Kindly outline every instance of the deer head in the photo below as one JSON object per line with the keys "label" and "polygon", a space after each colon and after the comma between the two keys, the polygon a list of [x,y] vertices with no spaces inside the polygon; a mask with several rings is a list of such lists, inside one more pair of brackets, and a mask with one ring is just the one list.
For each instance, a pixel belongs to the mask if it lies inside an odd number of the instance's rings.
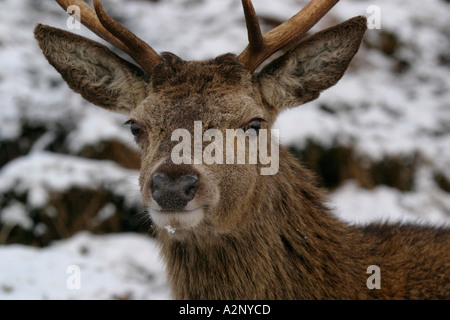
{"label": "deer head", "polygon": [[[130,129],[142,151],[140,185],[143,202],[147,207],[155,224],[161,228],[169,226],[177,230],[176,235],[181,236],[191,233],[211,232],[215,233],[228,232],[247,220],[252,213],[250,204],[255,201],[262,179],[271,179],[260,175],[261,163],[243,165],[237,164],[173,163],[171,153],[179,141],[172,141],[172,133],[177,129],[183,128],[194,134],[194,121],[201,121],[203,131],[214,128],[225,135],[227,129],[252,129],[257,136],[259,130],[271,128],[279,113],[288,108],[295,107],[317,98],[321,91],[333,86],[342,76],[359,47],[366,29],[365,17],[357,17],[308,37],[304,34],[339,0],[313,0],[292,18],[262,36],[255,12],[250,0],[242,0],[248,30],[249,46],[238,56],[228,53],[207,61],[185,61],[171,53],[158,54],[149,46],[106,14],[99,0],[94,0],[95,11],[82,0],[57,0],[65,10],[69,5],[78,5],[81,9],[82,22],[94,32],[133,58],[138,66],[121,58],[101,44],[71,33],[39,24],[35,29],[35,36],[45,56],[72,89],[94,104],[111,111],[129,114]],[[286,52],[256,73],[257,67],[280,48]]]}

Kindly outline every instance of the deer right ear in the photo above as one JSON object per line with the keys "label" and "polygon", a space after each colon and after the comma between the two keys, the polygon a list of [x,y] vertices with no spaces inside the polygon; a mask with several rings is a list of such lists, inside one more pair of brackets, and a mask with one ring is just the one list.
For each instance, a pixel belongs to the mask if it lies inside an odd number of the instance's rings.
{"label": "deer right ear", "polygon": [[366,17],[360,16],[315,34],[301,42],[293,49],[269,64],[256,76],[264,100],[279,112],[287,108],[294,107],[315,99],[319,96],[320,92],[336,84],[343,75],[353,57],[358,50],[367,27]]}
{"label": "deer right ear", "polygon": [[48,62],[59,72],[70,88],[79,93],[89,102],[114,112],[128,113],[148,96],[148,76],[137,66],[121,58],[101,44],[75,34],[55,28],[38,24],[34,30],[34,34]]}

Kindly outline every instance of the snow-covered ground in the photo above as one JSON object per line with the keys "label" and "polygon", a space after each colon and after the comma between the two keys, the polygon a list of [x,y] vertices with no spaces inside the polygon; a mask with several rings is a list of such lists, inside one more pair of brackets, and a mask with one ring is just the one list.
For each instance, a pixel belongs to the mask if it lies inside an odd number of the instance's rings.
{"label": "snow-covered ground", "polygon": [[155,241],[147,236],[136,234],[113,234],[98,236],[85,232],[81,232],[69,239],[59,241],[47,247],[41,249],[20,245],[8,245],[0,248],[0,299],[150,299],[170,299],[170,294],[166,284],[164,270],[158,254],[158,250]]}
{"label": "snow-covered ground", "polygon": [[[352,223],[367,223],[377,219],[450,225],[450,194],[436,183],[437,174],[450,182],[450,3],[443,0],[349,0],[339,2],[317,28],[325,27],[357,15],[370,15],[369,5],[380,8],[381,28],[368,30],[366,40],[347,73],[337,85],[323,93],[319,99],[304,106],[284,112],[277,121],[283,143],[301,148],[310,140],[324,146],[336,144],[350,146],[358,157],[378,161],[387,156],[413,156],[418,159],[411,190],[401,191],[381,184],[368,191],[352,180],[344,183],[331,194],[330,201],[337,214]],[[51,0],[2,0],[0,17],[0,142],[10,142],[23,152],[0,167],[0,242],[14,225],[38,234],[43,227],[30,218],[30,211],[45,205],[53,191],[68,191],[71,187],[104,188],[133,204],[139,201],[136,171],[123,168],[111,161],[82,158],[77,154],[87,145],[95,145],[98,141],[115,140],[134,148],[130,133],[121,125],[127,118],[93,107],[68,89],[54,69],[49,66],[33,38],[32,30],[37,22],[65,29],[68,16]],[[93,235],[82,231],[69,239],[56,241],[43,249],[16,244],[0,246],[0,299],[161,299],[170,298],[154,239],[138,234]],[[103,0],[106,9],[160,52],[170,51],[186,59],[204,59],[228,52],[239,53],[246,45],[246,31],[239,0],[165,0],[155,1],[133,0]],[[254,6],[260,16],[278,20],[286,20],[307,1],[298,0],[254,0]],[[23,137],[26,127],[46,130],[28,145]],[[90,31],[83,27],[73,32],[98,40]],[[80,289],[75,282],[78,269]],[[11,199],[11,194],[24,196]],[[60,147],[63,135],[64,147]]]}

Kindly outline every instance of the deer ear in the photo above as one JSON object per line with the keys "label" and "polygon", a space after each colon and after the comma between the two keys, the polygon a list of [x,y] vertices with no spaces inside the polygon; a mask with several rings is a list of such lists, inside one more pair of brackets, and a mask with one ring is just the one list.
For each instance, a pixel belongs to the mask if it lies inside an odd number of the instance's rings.
{"label": "deer ear", "polygon": [[45,56],[51,65],[59,72],[70,88],[79,93],[90,102],[111,111],[127,113],[147,97],[148,89],[148,76],[137,66],[121,58],[104,46],[91,40],[63,30],[39,24],[34,30],[34,34]]}
{"label": "deer ear", "polygon": [[349,64],[359,47],[367,27],[366,18],[361,16],[348,20],[343,23],[317,33],[300,42],[296,47],[272,62],[264,68],[257,75],[257,79],[263,97],[267,103],[279,111],[302,104],[315,99],[319,96],[320,92],[336,84],[343,75]]}

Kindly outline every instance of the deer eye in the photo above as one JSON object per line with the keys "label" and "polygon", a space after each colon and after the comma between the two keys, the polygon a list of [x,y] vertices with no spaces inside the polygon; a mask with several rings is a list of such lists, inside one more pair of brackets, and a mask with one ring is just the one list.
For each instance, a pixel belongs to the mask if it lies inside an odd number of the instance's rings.
{"label": "deer eye", "polygon": [[255,118],[253,119],[241,127],[244,131],[245,132],[249,130],[250,129],[252,129],[256,131],[256,133],[258,133],[262,126],[262,122],[265,122],[265,120],[261,118]]}
{"label": "deer eye", "polygon": [[128,120],[125,124],[130,126],[130,130],[136,141],[138,141],[142,135],[144,131],[141,127],[136,121],[132,120]]}

